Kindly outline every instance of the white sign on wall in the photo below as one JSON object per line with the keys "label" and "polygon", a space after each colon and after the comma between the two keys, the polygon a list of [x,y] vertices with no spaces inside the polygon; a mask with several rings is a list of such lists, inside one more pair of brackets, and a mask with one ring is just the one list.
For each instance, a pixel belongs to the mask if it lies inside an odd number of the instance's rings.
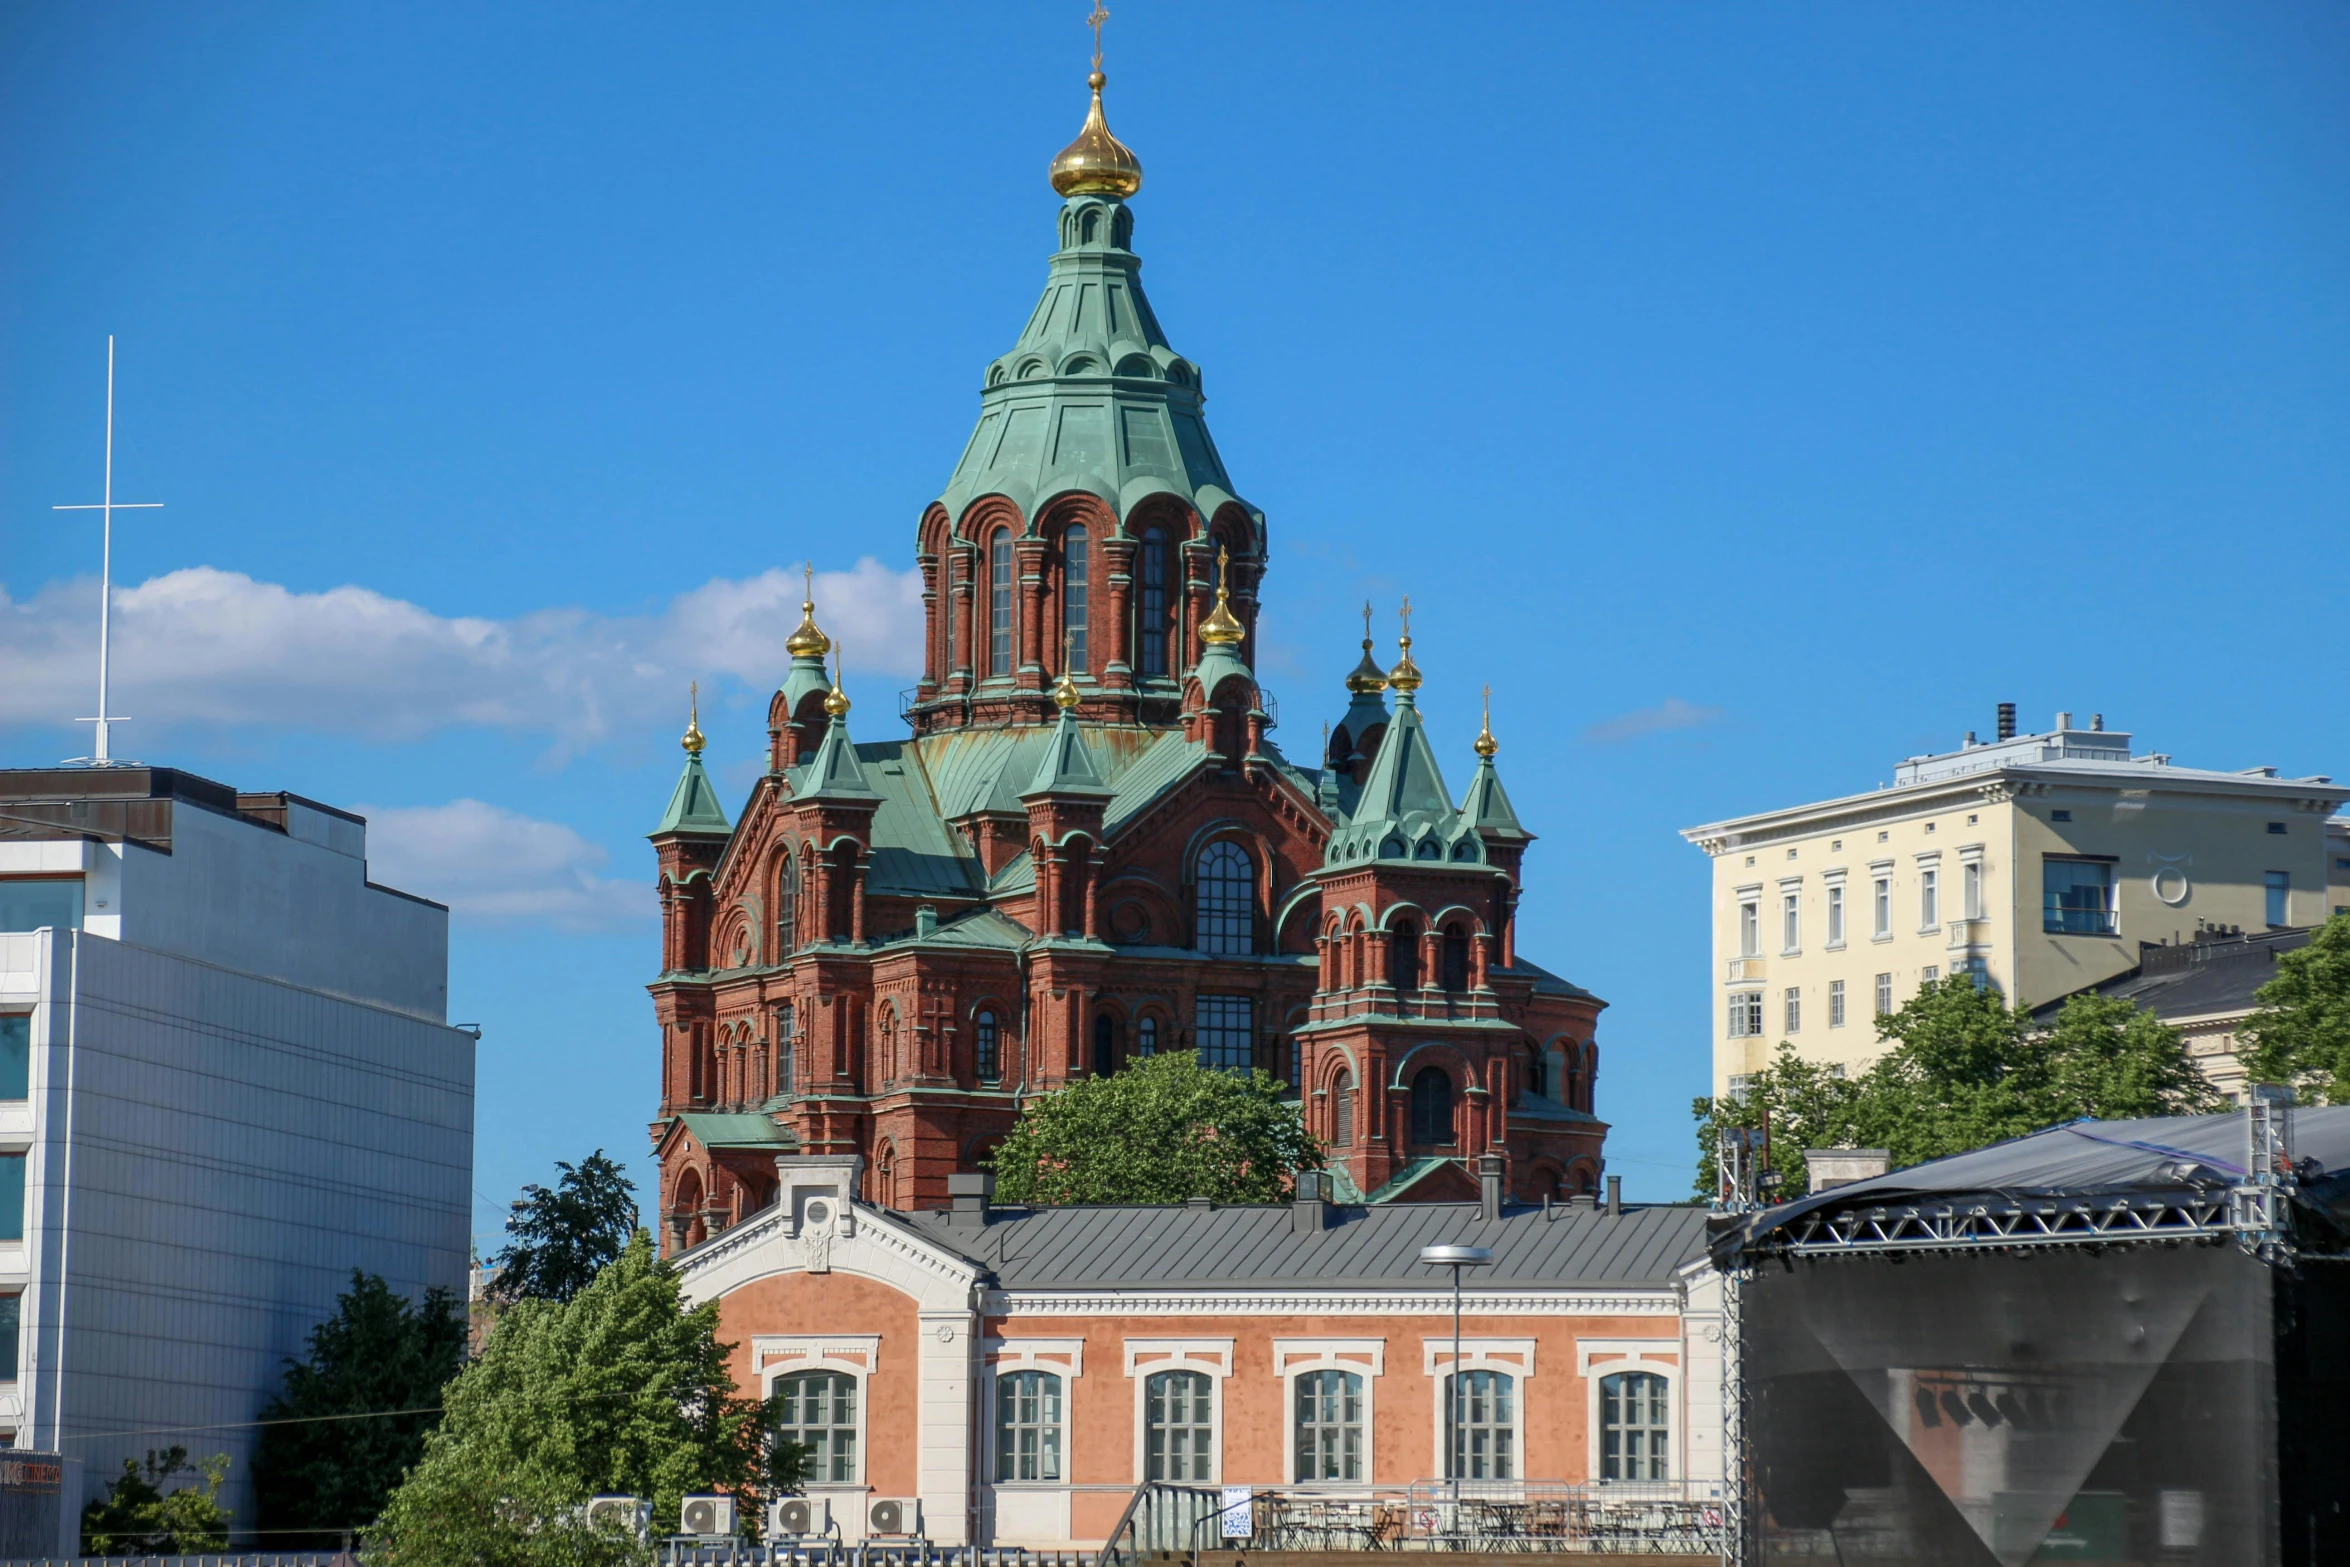
{"label": "white sign on wall", "polygon": [[1250,1486],[1224,1487],[1222,1493],[1221,1536],[1228,1539],[1245,1539],[1254,1535],[1252,1493]]}

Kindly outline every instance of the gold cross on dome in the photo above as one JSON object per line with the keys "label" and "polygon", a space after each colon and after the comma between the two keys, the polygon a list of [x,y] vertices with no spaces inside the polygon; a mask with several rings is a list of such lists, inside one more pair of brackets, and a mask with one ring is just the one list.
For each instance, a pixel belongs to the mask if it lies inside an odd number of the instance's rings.
{"label": "gold cross on dome", "polygon": [[1408,644],[1410,637],[1410,625],[1411,607],[1408,595],[1402,598],[1401,611],[1402,638]]}
{"label": "gold cross on dome", "polygon": [[1101,69],[1102,59],[1101,36],[1102,27],[1110,14],[1101,0],[1095,0],[1093,10],[1088,19],[1088,23],[1094,35],[1093,70],[1098,73]]}

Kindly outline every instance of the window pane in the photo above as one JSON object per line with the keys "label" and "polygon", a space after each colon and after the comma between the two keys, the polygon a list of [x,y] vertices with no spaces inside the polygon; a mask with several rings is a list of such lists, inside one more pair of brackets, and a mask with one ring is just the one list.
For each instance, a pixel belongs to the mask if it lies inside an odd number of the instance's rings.
{"label": "window pane", "polygon": [[26,1100],[29,1096],[30,1014],[0,1014],[0,1100]]}
{"label": "window pane", "polygon": [[1146,530],[1141,551],[1141,588],[1138,611],[1138,641],[1141,674],[1147,677],[1164,677],[1168,672],[1168,599],[1169,545],[1159,529]]}
{"label": "window pane", "polygon": [[1063,602],[1068,665],[1072,670],[1083,671],[1089,667],[1088,630],[1089,571],[1087,530],[1080,525],[1072,525],[1064,531]]}
{"label": "window pane", "polygon": [[853,1483],[856,1478],[856,1381],[845,1373],[810,1372],[781,1379],[776,1388],[781,1397],[780,1433],[809,1448],[809,1479],[817,1483]]}
{"label": "window pane", "polygon": [[981,1011],[975,1022],[975,1046],[977,1075],[984,1081],[994,1081],[1000,1077],[1000,1053],[997,1019],[991,1011]]}
{"label": "window pane", "polygon": [[2273,927],[2286,925],[2288,921],[2290,878],[2288,872],[2270,871],[2264,875],[2266,902],[2265,918],[2267,924]]}
{"label": "window pane", "polygon": [[19,1342],[21,1323],[21,1296],[14,1294],[0,1295],[0,1381],[16,1381],[20,1375]]}
{"label": "window pane", "polygon": [[1844,926],[1844,889],[1840,886],[1827,888],[1827,941],[1829,945],[1840,945],[1845,941]]}
{"label": "window pane", "polygon": [[1227,840],[1213,843],[1201,854],[1198,864],[1198,950],[1213,954],[1245,955],[1254,951],[1254,870],[1248,854],[1238,845]]}
{"label": "window pane", "polygon": [[2048,859],[2043,861],[2044,929],[2052,933],[2110,935],[2115,933],[2112,898],[2112,864],[2105,862]]}
{"label": "window pane", "polygon": [[1670,1478],[1669,1439],[1669,1403],[1665,1378],[1648,1373],[1623,1373],[1603,1378],[1601,1385],[1601,1478],[1607,1480],[1660,1480]]}
{"label": "window pane", "polygon": [[82,915],[83,882],[77,878],[0,879],[0,933],[22,933],[44,928],[63,930],[79,929]]}
{"label": "window pane", "polygon": [[1195,1031],[1198,1055],[1202,1066],[1245,1073],[1253,1066],[1253,997],[1201,995],[1196,1000]]}
{"label": "window pane", "polygon": [[1058,1481],[1061,1476],[1060,1462],[1061,1440],[1060,1426],[1061,1378],[1053,1373],[1029,1370],[999,1376],[997,1383],[997,1480],[1002,1481]]}
{"label": "window pane", "polygon": [[1514,1479],[1514,1379],[1502,1372],[1474,1371],[1447,1378],[1450,1401],[1450,1450],[1447,1456],[1447,1478],[1478,1479]]}
{"label": "window pane", "polygon": [[1212,1478],[1212,1383],[1205,1373],[1182,1371],[1155,1374],[1146,1380],[1146,1479],[1203,1482]]}
{"label": "window pane", "polygon": [[1013,580],[1012,543],[1008,532],[998,532],[991,543],[990,658],[990,675],[1002,676],[1011,673],[1013,632]]}
{"label": "window pane", "polygon": [[1305,1373],[1296,1379],[1295,1446],[1295,1480],[1302,1482],[1321,1480],[1355,1481],[1362,1479],[1361,1377],[1334,1369]]}

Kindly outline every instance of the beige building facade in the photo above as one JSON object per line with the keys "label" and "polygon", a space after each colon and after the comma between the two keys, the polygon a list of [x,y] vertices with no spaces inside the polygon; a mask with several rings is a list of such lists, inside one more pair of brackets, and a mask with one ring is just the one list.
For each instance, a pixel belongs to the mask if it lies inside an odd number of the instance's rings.
{"label": "beige building facade", "polygon": [[2350,795],[2328,777],[2280,778],[2274,768],[2216,771],[2176,766],[2167,755],[2132,752],[2130,735],[2061,715],[2048,733],[2014,734],[2013,705],[2002,705],[1997,739],[1902,762],[1891,785],[1863,794],[1690,827],[1683,835],[1711,856],[1714,1091],[1766,1065],[1783,1039],[1806,1059],[1860,1069],[1882,1052],[1874,1021],[1939,976],[1971,971],[2021,1004],[2036,1006],[2136,969],[2142,944],[2193,942],[2199,930],[2247,932],[2314,924],[2350,901],[2350,837],[2333,817]]}

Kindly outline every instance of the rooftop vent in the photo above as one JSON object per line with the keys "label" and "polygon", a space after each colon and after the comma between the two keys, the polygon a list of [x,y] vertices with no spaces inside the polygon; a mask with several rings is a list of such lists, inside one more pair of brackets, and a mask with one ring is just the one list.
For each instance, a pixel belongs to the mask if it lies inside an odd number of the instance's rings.
{"label": "rooftop vent", "polygon": [[2013,740],[2017,734],[2016,704],[2010,701],[1998,703],[1997,709],[1996,735],[1999,740]]}

